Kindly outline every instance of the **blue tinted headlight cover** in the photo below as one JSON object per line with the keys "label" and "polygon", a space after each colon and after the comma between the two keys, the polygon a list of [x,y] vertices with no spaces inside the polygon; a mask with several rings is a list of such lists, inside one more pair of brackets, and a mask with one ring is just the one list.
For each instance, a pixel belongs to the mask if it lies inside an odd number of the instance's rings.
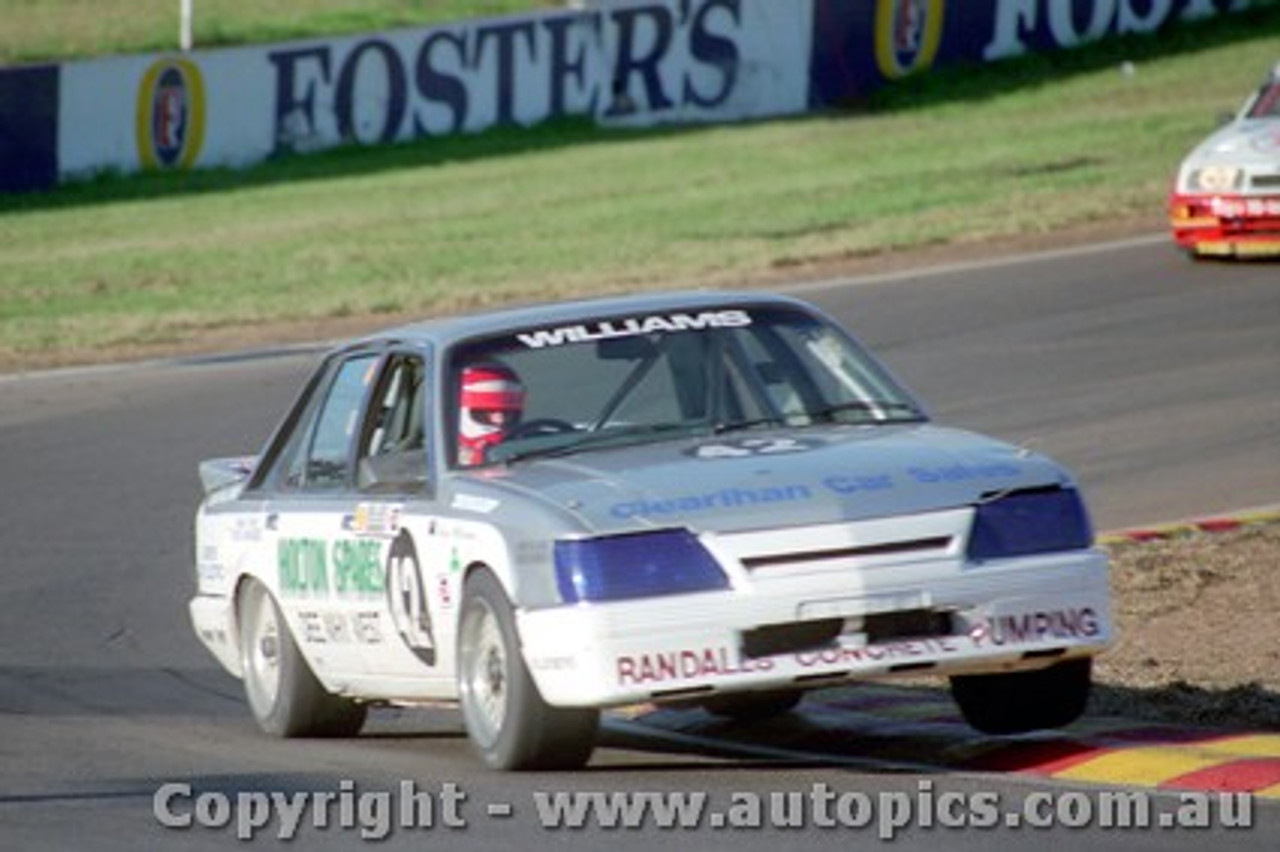
{"label": "blue tinted headlight cover", "polygon": [[1052,488],[1016,492],[977,505],[968,547],[968,558],[977,561],[1089,548],[1093,540],[1092,527],[1086,510],[1077,490],[1072,488]]}
{"label": "blue tinted headlight cover", "polygon": [[729,586],[728,578],[716,561],[693,534],[686,530],[666,530],[595,538],[556,541],[554,550],[557,584],[560,595],[566,603],[616,601],[723,589]]}

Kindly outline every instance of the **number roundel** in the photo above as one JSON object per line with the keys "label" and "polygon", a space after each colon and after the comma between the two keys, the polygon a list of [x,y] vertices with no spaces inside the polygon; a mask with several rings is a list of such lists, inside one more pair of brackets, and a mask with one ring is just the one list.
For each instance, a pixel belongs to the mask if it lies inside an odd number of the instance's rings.
{"label": "number roundel", "polygon": [[436,665],[436,646],[427,599],[427,591],[422,576],[419,559],[413,539],[407,530],[401,530],[390,547],[387,563],[387,589],[389,610],[398,633],[409,649],[428,666]]}

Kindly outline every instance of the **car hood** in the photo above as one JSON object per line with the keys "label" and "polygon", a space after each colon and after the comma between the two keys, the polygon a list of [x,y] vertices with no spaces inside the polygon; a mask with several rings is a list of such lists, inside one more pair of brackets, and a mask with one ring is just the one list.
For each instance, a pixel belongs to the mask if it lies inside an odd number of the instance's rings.
{"label": "car hood", "polygon": [[587,533],[623,532],[656,527],[685,526],[700,531],[729,531],[827,523],[924,512],[967,505],[992,492],[1069,483],[1069,475],[1047,458],[991,439],[959,430],[924,425],[905,427],[832,427],[783,432],[751,431],[698,440],[665,441],[620,449],[580,452],[571,457],[526,460],[479,477],[468,477],[464,490],[486,496],[518,513],[518,503],[537,500],[558,514],[569,513]]}
{"label": "car hood", "polygon": [[1280,119],[1247,119],[1234,122],[1219,129],[1198,145],[1186,159],[1184,166],[1190,167],[1221,163],[1240,166],[1257,165],[1274,165],[1280,162]]}

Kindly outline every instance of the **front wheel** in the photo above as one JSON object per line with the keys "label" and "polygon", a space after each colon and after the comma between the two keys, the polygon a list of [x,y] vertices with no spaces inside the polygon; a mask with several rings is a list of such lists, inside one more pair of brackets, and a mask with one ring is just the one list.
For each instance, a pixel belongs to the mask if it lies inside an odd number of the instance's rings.
{"label": "front wheel", "polygon": [[950,679],[952,694],[967,724],[984,733],[998,735],[1062,727],[1076,720],[1084,711],[1090,693],[1092,657],[1062,662],[1040,670],[999,674],[954,676]]}
{"label": "front wheel", "polygon": [[465,727],[475,750],[489,767],[504,770],[543,770],[580,768],[587,762],[593,749],[599,718],[598,710],[552,707],[544,701],[525,666],[516,632],[512,608],[497,580],[488,572],[478,572],[465,580],[458,638],[459,699]]}
{"label": "front wheel", "polygon": [[258,581],[249,581],[240,593],[238,604],[242,674],[247,699],[256,721],[264,732],[281,737],[346,737],[356,735],[365,721],[367,706],[327,691],[317,679],[299,650],[290,631],[269,591]]}

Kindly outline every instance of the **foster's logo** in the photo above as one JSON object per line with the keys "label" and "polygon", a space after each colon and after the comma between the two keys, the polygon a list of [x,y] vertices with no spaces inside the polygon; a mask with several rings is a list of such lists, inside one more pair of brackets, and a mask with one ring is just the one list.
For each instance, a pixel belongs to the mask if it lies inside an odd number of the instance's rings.
{"label": "foster's logo", "polygon": [[876,31],[876,57],[880,72],[888,79],[895,79],[929,69],[933,64],[940,43],[944,13],[944,0],[877,0]]}
{"label": "foster's logo", "polygon": [[154,169],[189,168],[195,161],[203,144],[205,103],[203,82],[198,66],[187,60],[164,58],[153,63],[142,78],[137,101],[136,132],[140,160],[145,168]]}

